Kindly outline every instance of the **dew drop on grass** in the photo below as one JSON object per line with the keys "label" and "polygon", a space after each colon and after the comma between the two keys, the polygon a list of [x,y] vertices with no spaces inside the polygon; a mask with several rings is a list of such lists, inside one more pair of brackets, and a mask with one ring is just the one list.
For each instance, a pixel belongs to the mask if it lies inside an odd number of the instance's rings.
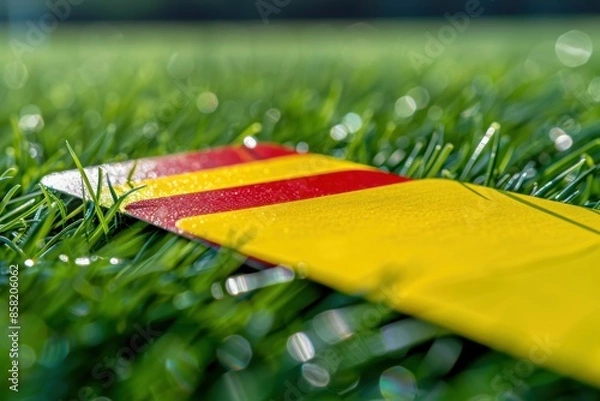
{"label": "dew drop on grass", "polygon": [[75,264],[79,266],[88,266],[90,265],[92,261],[91,258],[87,257],[80,257],[75,259]]}
{"label": "dew drop on grass", "polygon": [[374,157],[372,161],[372,163],[376,166],[382,166],[385,162],[387,159],[387,153],[384,151],[379,151]]}
{"label": "dew drop on grass", "polygon": [[235,296],[249,292],[264,287],[281,283],[288,282],[294,279],[294,274],[290,269],[279,267],[276,267],[255,273],[237,275],[228,278],[225,283],[225,288],[230,295]]}
{"label": "dew drop on grass", "polygon": [[549,135],[550,139],[554,142],[555,148],[559,151],[564,151],[569,149],[573,144],[573,140],[571,136],[566,132],[562,129],[558,127],[555,127],[550,130]]}
{"label": "dew drop on grass", "polygon": [[346,126],[342,124],[337,124],[339,125],[335,125],[330,131],[330,134],[331,138],[337,141],[339,141],[343,140],[347,137],[348,133],[348,130]]}
{"label": "dew drop on grass", "polygon": [[313,328],[319,337],[328,343],[333,344],[350,337],[353,333],[347,314],[345,311],[333,309],[321,313],[313,318],[312,324]]}
{"label": "dew drop on grass", "polygon": [[42,130],[44,126],[44,120],[41,114],[40,108],[37,105],[31,104],[22,108],[20,112],[20,116],[18,124],[20,129],[24,132],[38,132]]}
{"label": "dew drop on grass", "polygon": [[20,129],[24,132],[39,132],[44,126],[44,120],[40,114],[27,114],[20,117],[18,125]]}
{"label": "dew drop on grass", "polygon": [[265,114],[266,117],[274,123],[278,122],[281,118],[281,113],[278,109],[274,108],[270,108],[272,109],[267,110]]}
{"label": "dew drop on grass", "polygon": [[244,337],[237,335],[233,335],[226,338],[217,350],[217,357],[223,366],[231,370],[238,371],[246,368],[252,359],[252,349],[250,343]]}
{"label": "dew drop on grass", "polygon": [[565,66],[573,68],[586,64],[592,54],[593,46],[591,39],[587,34],[578,30],[572,30],[560,36],[557,40],[555,46],[556,55]]}
{"label": "dew drop on grass", "polygon": [[555,144],[556,149],[560,151],[565,151],[569,149],[573,145],[573,141],[570,135],[566,134],[564,134],[557,137],[554,142]]}
{"label": "dew drop on grass", "polygon": [[406,118],[410,117],[414,114],[417,109],[417,104],[415,100],[410,96],[403,96],[396,101],[395,106],[395,112],[398,117],[402,118]]}
{"label": "dew drop on grass", "polygon": [[323,367],[317,364],[313,363],[304,363],[301,369],[303,378],[311,385],[318,388],[322,388],[327,386],[330,381],[330,375],[328,371]]}
{"label": "dew drop on grass", "polygon": [[556,141],[557,138],[562,135],[566,134],[566,132],[560,128],[558,127],[553,127],[549,132],[549,137],[552,141]]}
{"label": "dew drop on grass", "polygon": [[43,150],[41,146],[41,145],[34,143],[30,143],[29,146],[29,153],[31,158],[34,159],[41,159],[42,154]]}
{"label": "dew drop on grass", "polygon": [[400,366],[395,366],[384,371],[381,376],[379,381],[380,391],[385,400],[392,401],[409,401],[414,400],[417,394],[417,389],[415,377],[408,369]]}
{"label": "dew drop on grass", "polygon": [[299,332],[294,334],[289,337],[287,343],[287,347],[288,351],[293,358],[301,362],[305,362],[311,359],[315,356],[315,350],[313,345],[311,341],[307,335],[303,332]]}
{"label": "dew drop on grass", "polygon": [[349,133],[354,133],[361,129],[363,123],[361,118],[358,114],[354,113],[348,113],[343,117],[342,122],[342,123],[346,128]]}
{"label": "dew drop on grass", "polygon": [[72,304],[69,308],[69,312],[73,314],[74,316],[79,317],[83,317],[89,314],[90,310],[90,305],[86,301],[82,301]]}
{"label": "dew drop on grass", "polygon": [[222,288],[220,283],[216,282],[215,282],[211,284],[211,295],[216,299],[222,299],[224,296],[224,292]]}
{"label": "dew drop on grass", "polygon": [[157,123],[153,121],[144,124],[142,131],[143,134],[146,138],[151,139],[155,137],[159,129],[159,127]]}
{"label": "dew drop on grass", "polygon": [[309,145],[305,142],[299,142],[296,146],[296,148],[295,148],[298,153],[307,153],[309,150]]}
{"label": "dew drop on grass", "polygon": [[401,149],[396,149],[390,156],[387,161],[387,163],[391,166],[395,166],[403,160],[406,155],[405,151]]}
{"label": "dew drop on grass", "polygon": [[243,145],[247,148],[253,149],[254,148],[257,146],[257,141],[254,137],[250,136],[246,136],[243,140]]}
{"label": "dew drop on grass", "polygon": [[218,108],[219,102],[217,97],[214,93],[206,91],[198,95],[196,102],[197,107],[200,112],[205,114],[209,114],[213,112]]}

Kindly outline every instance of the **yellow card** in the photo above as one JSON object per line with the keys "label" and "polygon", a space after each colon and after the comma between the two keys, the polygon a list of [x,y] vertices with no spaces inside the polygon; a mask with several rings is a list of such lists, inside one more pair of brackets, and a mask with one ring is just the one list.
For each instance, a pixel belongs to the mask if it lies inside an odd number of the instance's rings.
{"label": "yellow card", "polygon": [[600,215],[593,211],[559,203],[446,180],[429,179],[390,185],[324,197],[234,211],[189,217],[178,221],[177,228],[201,238],[235,248],[246,255],[272,263],[282,263],[301,270],[311,279],[348,293],[364,294],[372,298],[383,298],[396,309],[441,325],[469,338],[600,386],[600,300]]}

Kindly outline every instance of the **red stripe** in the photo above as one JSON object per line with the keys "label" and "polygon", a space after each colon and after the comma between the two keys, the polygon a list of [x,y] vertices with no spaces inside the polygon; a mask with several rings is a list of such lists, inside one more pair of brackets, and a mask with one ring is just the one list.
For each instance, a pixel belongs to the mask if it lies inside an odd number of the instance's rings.
{"label": "red stripe", "polygon": [[245,163],[250,161],[266,159],[295,154],[295,151],[285,147],[269,144],[260,144],[253,148],[249,148],[242,146],[230,146],[189,153],[146,159],[141,160],[142,163],[151,162],[155,164],[152,172],[158,177],[173,175],[213,168]]}
{"label": "red stripe", "polygon": [[359,170],[330,173],[230,188],[139,201],[129,204],[126,208],[127,212],[133,216],[169,230],[176,230],[175,223],[183,218],[213,213],[236,210],[307,199],[376,187],[404,182],[410,179],[377,171]]}

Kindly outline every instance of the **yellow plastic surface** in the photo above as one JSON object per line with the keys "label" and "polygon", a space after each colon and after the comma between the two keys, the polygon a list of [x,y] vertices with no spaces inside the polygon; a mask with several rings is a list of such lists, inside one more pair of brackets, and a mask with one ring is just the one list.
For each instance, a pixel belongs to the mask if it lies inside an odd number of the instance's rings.
{"label": "yellow plastic surface", "polygon": [[237,249],[245,254],[268,262],[286,264],[304,273],[309,278],[344,292],[364,295],[373,299],[383,299],[396,309],[433,322],[480,342],[593,384],[600,385],[600,214],[578,207],[446,180],[430,179],[409,182],[325,197],[236,211],[186,218],[176,223],[179,228],[193,235]]}

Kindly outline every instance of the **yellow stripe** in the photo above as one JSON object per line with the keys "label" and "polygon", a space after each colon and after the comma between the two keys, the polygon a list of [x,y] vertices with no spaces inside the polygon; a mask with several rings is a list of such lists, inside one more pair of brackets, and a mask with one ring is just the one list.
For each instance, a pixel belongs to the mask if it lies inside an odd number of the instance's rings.
{"label": "yellow stripe", "polygon": [[[600,386],[600,343],[594,334],[600,329],[600,304],[597,285],[600,280],[600,215],[582,208],[445,180],[421,180],[326,197],[184,219],[178,222],[178,227],[191,234],[238,249],[247,255],[273,263],[283,263],[304,271],[308,277],[342,291],[385,299],[396,308],[440,324],[488,345],[507,351]],[[548,343],[543,356],[539,350],[543,341]]]}
{"label": "yellow stripe", "polygon": [[[146,186],[125,199],[122,208],[131,203],[142,200],[199,192],[294,178],[311,175],[348,170],[372,170],[374,168],[350,162],[340,160],[320,155],[307,154],[303,155],[292,155],[222,167],[140,181],[134,183],[134,187]],[[104,188],[101,198],[102,204],[107,205],[113,204],[108,188]],[[127,185],[115,186],[116,193],[121,195],[131,188]]]}

